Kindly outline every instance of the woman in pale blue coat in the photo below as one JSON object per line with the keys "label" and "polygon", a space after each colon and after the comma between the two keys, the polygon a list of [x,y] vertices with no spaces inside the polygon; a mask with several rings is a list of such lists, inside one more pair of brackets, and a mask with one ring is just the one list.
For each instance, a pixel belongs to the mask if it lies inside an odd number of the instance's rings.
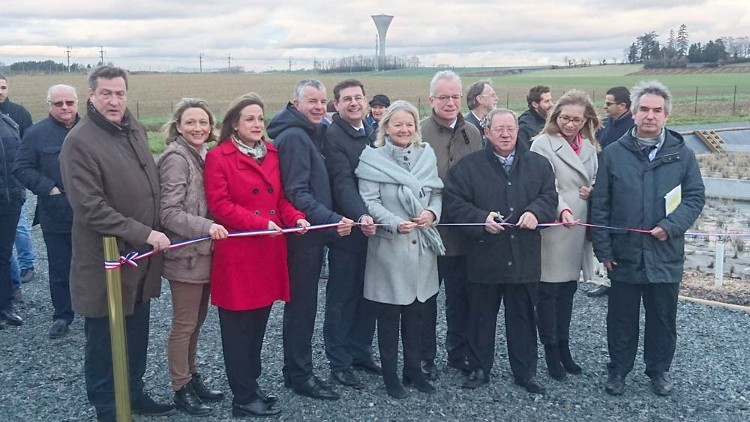
{"label": "woman in pale blue coat", "polygon": [[399,327],[401,331],[404,354],[403,380],[406,385],[412,384],[421,392],[432,393],[435,389],[426,379],[420,368],[421,333],[425,302],[438,292],[437,255],[443,255],[445,250],[436,228],[442,209],[442,182],[438,177],[435,153],[429,145],[420,140],[418,111],[406,101],[396,101],[389,108],[381,121],[375,148],[366,148],[360,156],[360,163],[355,172],[359,180],[360,193],[374,222],[379,225],[375,236],[369,237],[365,275],[364,298],[379,303],[378,322],[378,337],[384,382],[388,394],[396,398],[405,398],[407,394],[396,373]]}

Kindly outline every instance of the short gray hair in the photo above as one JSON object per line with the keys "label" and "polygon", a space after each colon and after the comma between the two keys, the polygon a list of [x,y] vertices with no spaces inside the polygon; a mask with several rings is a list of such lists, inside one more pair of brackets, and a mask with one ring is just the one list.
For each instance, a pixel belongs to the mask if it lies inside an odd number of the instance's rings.
{"label": "short gray hair", "polygon": [[127,71],[121,68],[113,66],[104,65],[96,68],[90,73],[88,80],[89,88],[93,91],[95,91],[98,85],[98,79],[102,78],[110,80],[120,77],[124,79],[126,91],[128,87]]}
{"label": "short gray hair", "polygon": [[325,87],[321,81],[314,79],[306,79],[299,81],[296,85],[294,89],[293,96],[294,100],[300,101],[302,97],[304,89],[307,87],[312,87],[319,91],[325,90]]}
{"label": "short gray hair", "polygon": [[514,119],[517,126],[518,124],[518,115],[513,111],[508,109],[502,108],[496,108],[488,113],[482,121],[484,129],[491,128],[491,123],[494,116],[502,114],[510,114]]}
{"label": "short gray hair", "polygon": [[72,92],[75,99],[78,100],[77,92],[75,88],[71,86],[63,84],[57,84],[50,87],[47,92],[46,100],[48,103],[52,101],[52,97],[55,92],[59,90],[66,90]]}
{"label": "short gray hair", "polygon": [[434,96],[437,83],[441,80],[450,80],[458,82],[460,84],[462,84],[460,76],[453,71],[449,70],[444,70],[442,71],[438,71],[433,77],[430,83],[430,93],[429,91],[430,96]]}
{"label": "short gray hair", "polygon": [[387,110],[379,123],[377,136],[373,146],[378,147],[382,147],[385,143],[385,130],[394,114],[400,111],[404,111],[410,114],[414,118],[415,124],[415,133],[411,144],[418,146],[422,143],[419,115],[418,110],[410,103],[404,100],[398,100],[393,102]]}
{"label": "short gray hair", "polygon": [[668,88],[660,82],[653,80],[655,81],[643,81],[631,89],[631,94],[630,98],[631,102],[631,112],[636,113],[639,108],[641,98],[647,94],[652,94],[664,98],[664,109],[667,114],[671,113],[672,107],[672,96]]}

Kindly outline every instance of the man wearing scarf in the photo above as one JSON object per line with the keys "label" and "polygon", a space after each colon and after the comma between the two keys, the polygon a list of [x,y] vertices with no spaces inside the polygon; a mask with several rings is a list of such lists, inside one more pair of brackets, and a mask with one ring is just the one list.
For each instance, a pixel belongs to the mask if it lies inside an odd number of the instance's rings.
{"label": "man wearing scarf", "polygon": [[[653,392],[663,397],[672,394],[673,386],[667,377],[675,352],[677,300],[684,262],[684,234],[698,217],[705,203],[704,187],[696,159],[679,134],[664,128],[672,106],[672,98],[668,89],[659,82],[642,82],[633,88],[631,98],[635,127],[603,151],[599,160],[596,189],[592,199],[592,224],[610,226],[618,229],[596,229],[593,233],[594,253],[607,269],[611,285],[608,304],[607,333],[609,356],[609,378],[604,389],[610,395],[623,395],[625,388],[625,377],[633,368],[638,345],[640,304],[642,298],[645,311],[644,359],[646,373],[650,378]],[[630,228],[645,229],[647,233],[625,231]]]}
{"label": "man wearing scarf", "polygon": [[[70,279],[70,288],[73,311],[86,318],[84,327],[86,339],[84,369],[88,400],[96,409],[98,420],[115,421],[115,403],[102,237],[109,236],[117,237],[120,252],[144,251],[152,247],[159,252],[171,244],[166,235],[159,231],[159,208],[160,190],[157,169],[148,145],[145,129],[127,110],[127,75],[124,69],[110,66],[100,66],[89,75],[89,99],[87,103],[87,113],[65,138],[60,155],[60,163],[64,185],[74,213],[72,231],[73,250]],[[143,391],[149,332],[150,299],[160,295],[162,257],[158,254],[138,263],[137,267],[126,266],[121,269],[123,305],[129,370],[130,396],[133,413],[156,416],[174,413],[173,405],[157,403]]]}

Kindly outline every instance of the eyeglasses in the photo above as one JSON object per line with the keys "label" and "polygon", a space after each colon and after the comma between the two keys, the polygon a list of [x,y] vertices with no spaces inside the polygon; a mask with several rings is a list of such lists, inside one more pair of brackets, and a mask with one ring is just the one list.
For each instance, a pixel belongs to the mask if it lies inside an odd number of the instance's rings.
{"label": "eyeglasses", "polygon": [[75,100],[65,100],[67,101],[63,101],[49,102],[50,106],[51,105],[58,108],[62,108],[65,104],[69,107],[73,107],[75,105],[77,101]]}
{"label": "eyeglasses", "polygon": [[605,107],[608,107],[612,105],[621,104],[621,102],[613,102],[605,101]]}
{"label": "eyeglasses", "polygon": [[498,98],[495,92],[491,94],[485,94],[479,95],[483,98]]}
{"label": "eyeglasses", "polygon": [[559,121],[564,125],[569,124],[567,123],[571,122],[576,126],[582,124],[586,121],[586,119],[578,118],[579,117],[572,118],[568,116],[563,115],[559,115],[561,116],[558,116]]}
{"label": "eyeglasses", "polygon": [[501,134],[507,131],[507,132],[512,133],[516,131],[518,127],[514,126],[510,126],[506,127],[496,127],[490,128],[490,132],[498,134]]}
{"label": "eyeglasses", "polygon": [[341,98],[340,102],[345,103],[357,102],[358,103],[363,101],[364,100],[364,96],[360,95],[355,95],[357,96],[349,97],[351,96],[343,97]]}
{"label": "eyeglasses", "polygon": [[456,95],[448,95],[432,96],[441,103],[446,103],[450,101],[456,102],[460,102],[462,95],[458,94],[454,94]]}

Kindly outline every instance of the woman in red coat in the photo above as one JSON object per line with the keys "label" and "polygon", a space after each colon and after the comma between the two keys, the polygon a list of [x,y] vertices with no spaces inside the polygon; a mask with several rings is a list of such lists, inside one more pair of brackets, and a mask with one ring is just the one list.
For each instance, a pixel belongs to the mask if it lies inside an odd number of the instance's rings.
{"label": "woman in red coat", "polygon": [[[268,416],[280,414],[281,410],[274,406],[277,397],[267,395],[258,387],[257,379],[262,371],[260,358],[263,339],[271,307],[276,300],[289,301],[289,285],[286,258],[286,243],[284,235],[262,235],[230,238],[216,242],[211,271],[211,302],[218,307],[224,359],[228,381],[233,394],[233,416]],[[277,149],[263,139],[264,126],[263,103],[258,95],[251,93],[237,98],[230,104],[222,123],[219,145],[208,153],[205,164],[205,189],[209,211],[216,221],[231,232],[265,230],[281,231],[283,227],[296,226],[309,227],[304,214],[293,207],[283,194]]]}

